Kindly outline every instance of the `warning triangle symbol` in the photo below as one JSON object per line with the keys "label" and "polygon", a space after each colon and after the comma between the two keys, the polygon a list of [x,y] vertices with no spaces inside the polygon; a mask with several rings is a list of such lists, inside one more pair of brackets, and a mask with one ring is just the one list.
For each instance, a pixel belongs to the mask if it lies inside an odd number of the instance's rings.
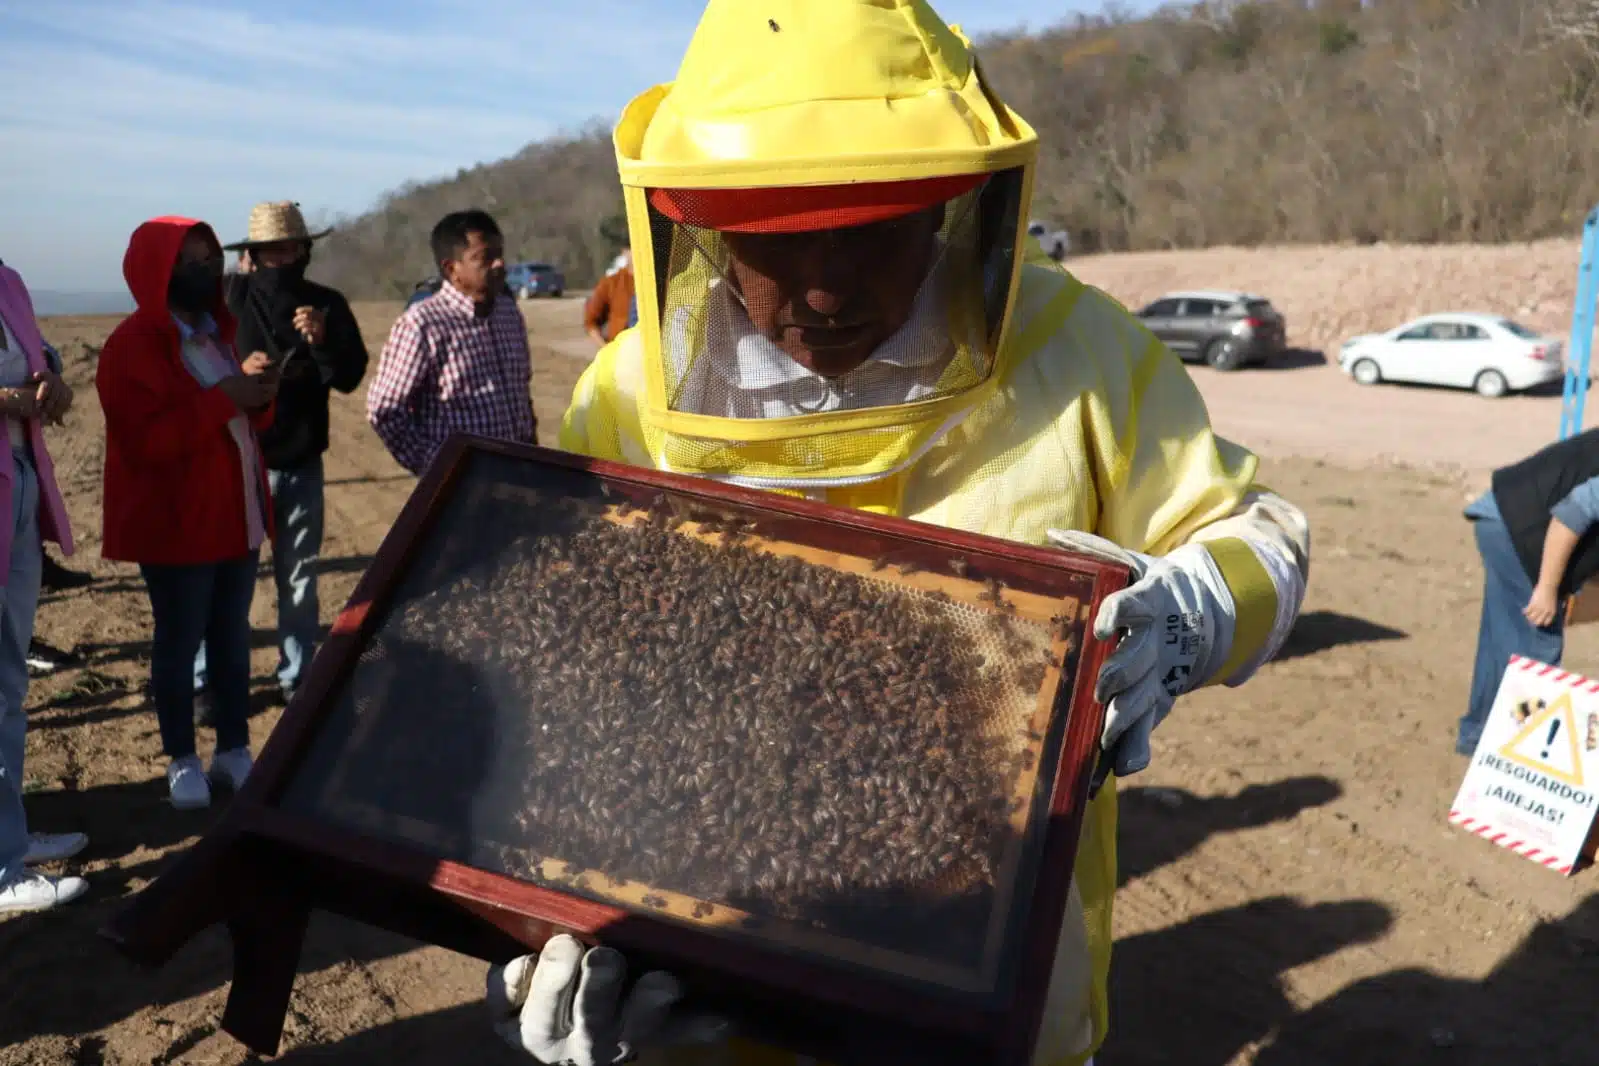
{"label": "warning triangle symbol", "polygon": [[1547,706],[1526,721],[1522,728],[1499,751],[1503,757],[1575,787],[1582,787],[1584,782],[1581,747],[1574,710],[1569,692],[1564,692]]}

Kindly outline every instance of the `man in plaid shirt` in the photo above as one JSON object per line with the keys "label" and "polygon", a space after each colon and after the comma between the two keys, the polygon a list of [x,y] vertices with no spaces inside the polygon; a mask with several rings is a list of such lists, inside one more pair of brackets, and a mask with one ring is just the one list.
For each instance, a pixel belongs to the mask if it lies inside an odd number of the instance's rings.
{"label": "man in plaid shirt", "polygon": [[393,326],[367,397],[367,418],[395,460],[414,474],[421,474],[450,434],[463,432],[522,443],[536,443],[536,426],[530,394],[531,363],[524,319],[505,287],[504,241],[494,218],[479,209],[448,214],[433,229],[430,246],[444,281],[437,293],[405,310]]}

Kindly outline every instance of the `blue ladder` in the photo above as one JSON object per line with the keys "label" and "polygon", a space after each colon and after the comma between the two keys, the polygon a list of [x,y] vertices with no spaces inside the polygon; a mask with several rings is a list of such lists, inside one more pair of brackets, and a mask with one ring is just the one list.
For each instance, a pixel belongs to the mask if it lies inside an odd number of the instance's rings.
{"label": "blue ladder", "polygon": [[1579,270],[1570,336],[1568,344],[1559,436],[1563,440],[1582,431],[1586,395],[1589,385],[1589,370],[1596,306],[1599,301],[1599,206],[1585,218]]}
{"label": "blue ladder", "polygon": [[[1589,370],[1596,306],[1599,301],[1599,249],[1599,207],[1595,207],[1585,220],[1570,337],[1568,343],[1559,435],[1559,439],[1564,440],[1582,431],[1585,400],[1589,384]],[[1599,589],[1591,582],[1576,590],[1566,604],[1566,626],[1599,620]]]}

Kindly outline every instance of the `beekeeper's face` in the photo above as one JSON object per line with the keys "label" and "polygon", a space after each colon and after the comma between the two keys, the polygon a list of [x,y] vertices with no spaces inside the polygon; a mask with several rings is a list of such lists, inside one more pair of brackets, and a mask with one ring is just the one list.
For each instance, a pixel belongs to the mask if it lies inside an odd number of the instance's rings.
{"label": "beekeeper's face", "polygon": [[944,208],[940,206],[900,218],[854,227],[793,234],[725,234],[733,280],[739,289],[754,327],[808,370],[831,379],[857,368],[908,320],[937,248],[935,238],[943,224]]}

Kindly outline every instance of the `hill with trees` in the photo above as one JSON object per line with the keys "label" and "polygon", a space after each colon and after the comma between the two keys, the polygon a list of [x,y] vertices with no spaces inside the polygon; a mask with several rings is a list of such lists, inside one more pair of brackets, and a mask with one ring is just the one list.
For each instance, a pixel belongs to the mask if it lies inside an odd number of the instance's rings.
{"label": "hill with trees", "polygon": [[[1599,194],[1599,0],[1235,0],[1169,7],[1150,17],[1083,16],[1041,31],[979,39],[980,61],[1001,95],[1038,130],[1042,144],[1033,213],[1070,231],[1077,251],[1300,243],[1503,242],[1576,234]],[[509,159],[478,165],[447,180],[398,188],[364,216],[345,220],[318,253],[318,272],[357,297],[399,297],[431,270],[427,231],[445,211],[481,205],[501,220],[512,255],[558,262],[574,288],[592,283],[613,255],[622,234],[621,201],[606,119],[571,136],[532,144]]]}

